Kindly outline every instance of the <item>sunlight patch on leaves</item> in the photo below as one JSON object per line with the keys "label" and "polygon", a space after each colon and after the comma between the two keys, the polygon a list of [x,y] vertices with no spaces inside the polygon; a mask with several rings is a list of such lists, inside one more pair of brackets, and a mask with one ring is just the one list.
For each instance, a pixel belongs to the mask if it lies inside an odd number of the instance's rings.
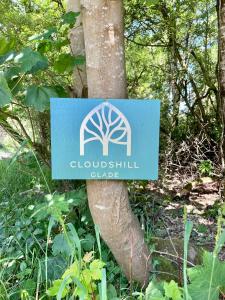
{"label": "sunlight patch on leaves", "polygon": [[4,55],[15,47],[15,41],[16,43],[15,39],[8,39],[5,37],[1,36],[0,39],[0,55]]}
{"label": "sunlight patch on leaves", "polygon": [[169,298],[169,299],[176,300],[181,300],[182,298],[182,296],[180,288],[179,288],[177,283],[176,282],[172,280],[170,283],[165,282],[164,285],[165,292],[165,296]]}
{"label": "sunlight patch on leaves", "polygon": [[[49,296],[56,296],[58,292],[63,281],[62,279],[57,279],[59,280],[55,280],[53,283],[53,286],[52,287],[48,289],[47,294]],[[68,287],[65,287],[62,293],[62,298],[63,298],[67,295],[69,290]]]}
{"label": "sunlight patch on leaves", "polygon": [[22,73],[26,73],[30,71],[32,72],[32,68],[36,67],[35,71],[33,72],[37,71],[37,68],[42,69],[44,69],[48,67],[48,62],[47,58],[40,54],[39,52],[35,51],[28,47],[26,47],[19,53],[18,53],[14,59],[14,62],[20,65],[21,71]]}
{"label": "sunlight patch on leaves", "polygon": [[90,263],[90,267],[91,275],[94,280],[100,280],[102,277],[102,271],[101,271],[102,269],[105,265],[106,264],[102,261],[98,259],[94,260],[94,261]]}

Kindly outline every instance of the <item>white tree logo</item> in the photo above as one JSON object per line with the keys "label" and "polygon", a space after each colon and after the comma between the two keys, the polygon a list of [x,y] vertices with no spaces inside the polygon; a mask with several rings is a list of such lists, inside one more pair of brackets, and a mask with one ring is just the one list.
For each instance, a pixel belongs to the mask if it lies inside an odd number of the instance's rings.
{"label": "white tree logo", "polygon": [[80,130],[80,155],[84,157],[85,151],[85,144],[95,141],[99,141],[102,145],[103,156],[108,156],[109,148],[109,143],[112,143],[126,146],[126,150],[127,156],[131,156],[131,128],[129,123],[126,117],[114,106],[108,102],[104,102],[91,110],[88,114],[84,119],[81,125]]}

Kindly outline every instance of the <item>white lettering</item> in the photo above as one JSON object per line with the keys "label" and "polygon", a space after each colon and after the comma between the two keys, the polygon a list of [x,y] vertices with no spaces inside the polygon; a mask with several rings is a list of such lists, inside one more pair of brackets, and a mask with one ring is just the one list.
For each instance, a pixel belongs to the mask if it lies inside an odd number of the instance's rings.
{"label": "white lettering", "polygon": [[140,168],[139,165],[138,167],[136,162],[134,162],[134,168],[137,168],[135,169]]}
{"label": "white lettering", "polygon": [[122,162],[117,162],[116,161],[115,166],[117,169],[118,167],[121,168],[122,166]]}
{"label": "white lettering", "polygon": [[72,168],[76,168],[76,161],[71,161],[70,164],[71,169]]}
{"label": "white lettering", "polygon": [[78,168],[83,168],[83,165],[82,167],[81,162],[78,162]]}
{"label": "white lettering", "polygon": [[107,162],[103,161],[101,163],[101,168],[107,168],[107,164],[108,166]]}
{"label": "white lettering", "polygon": [[91,162],[90,161],[86,161],[84,164],[85,169],[86,168],[90,168],[91,166]]}
{"label": "white lettering", "polygon": [[97,178],[104,179],[119,178],[119,173],[117,172],[102,172],[104,173],[98,172],[91,172],[90,176],[92,177],[90,178],[95,178],[95,179]]}
{"label": "white lettering", "polygon": [[99,168],[99,162],[94,162],[93,160],[92,164],[93,168]]}
{"label": "white lettering", "polygon": [[83,161],[85,162],[77,161],[70,161],[69,166],[72,168],[84,169],[82,168],[91,169],[91,168],[98,169],[138,169],[141,167],[134,161],[108,161],[110,162],[104,161]]}
{"label": "white lettering", "polygon": [[110,161],[109,164],[109,168],[114,168],[114,162]]}

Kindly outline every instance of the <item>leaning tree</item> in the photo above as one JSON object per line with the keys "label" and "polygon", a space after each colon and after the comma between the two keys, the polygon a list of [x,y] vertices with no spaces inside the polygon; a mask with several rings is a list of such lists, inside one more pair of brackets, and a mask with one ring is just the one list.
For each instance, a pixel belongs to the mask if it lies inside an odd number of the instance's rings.
{"label": "leaning tree", "polygon": [[[86,54],[86,65],[82,68],[75,68],[74,73],[74,94],[78,97],[86,97],[88,91],[88,98],[117,99],[123,99],[127,98],[126,74],[125,69],[124,44],[123,9],[123,0],[69,0],[67,10],[81,13],[70,35],[71,43],[71,48],[74,55]],[[144,241],[144,236],[137,219],[133,213],[129,203],[127,186],[124,181],[94,181],[87,181],[88,200],[90,209],[94,222],[99,226],[101,235],[111,250],[115,258],[122,268],[129,281],[134,280],[142,284],[147,282],[150,265],[150,256],[149,251]]]}

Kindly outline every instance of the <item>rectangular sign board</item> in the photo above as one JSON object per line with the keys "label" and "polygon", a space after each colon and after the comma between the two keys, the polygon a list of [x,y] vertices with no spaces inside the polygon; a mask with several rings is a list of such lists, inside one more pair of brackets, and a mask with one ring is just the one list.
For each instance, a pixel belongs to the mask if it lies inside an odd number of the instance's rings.
{"label": "rectangular sign board", "polygon": [[156,100],[127,100],[115,99],[111,100],[91,99],[71,99],[53,98],[51,101],[51,137],[52,159],[52,175],[53,179],[147,179],[157,180],[158,176],[159,127],[160,121],[160,101]]}

